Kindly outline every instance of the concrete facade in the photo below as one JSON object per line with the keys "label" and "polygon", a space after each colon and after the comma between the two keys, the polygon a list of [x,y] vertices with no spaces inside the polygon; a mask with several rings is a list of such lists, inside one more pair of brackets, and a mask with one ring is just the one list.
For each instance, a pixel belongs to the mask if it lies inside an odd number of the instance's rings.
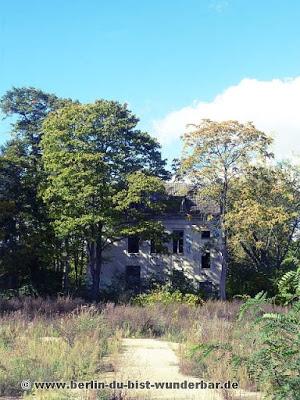
{"label": "concrete facade", "polygon": [[[220,280],[222,259],[220,251],[221,245],[221,235],[216,223],[216,218],[211,222],[207,222],[207,217],[198,215],[190,216],[178,213],[177,215],[164,216],[161,220],[167,233],[171,234],[175,231],[179,231],[183,232],[183,245],[180,253],[174,253],[173,244],[173,238],[167,244],[168,254],[163,254],[151,253],[151,246],[150,241],[140,241],[139,246],[139,251],[131,254],[128,250],[128,238],[124,238],[113,244],[105,254],[105,260],[103,266],[101,279],[102,287],[109,286],[117,276],[122,277],[126,280],[126,274],[131,266],[135,266],[136,271],[140,270],[140,275],[141,281],[146,281],[151,277],[156,276],[162,278],[174,270],[181,270],[190,279],[192,279],[196,288],[202,289],[207,292],[217,292]],[[203,237],[203,231],[206,231],[206,237],[209,230],[211,238]],[[209,260],[209,268],[206,259],[206,269],[204,267],[205,255]]]}

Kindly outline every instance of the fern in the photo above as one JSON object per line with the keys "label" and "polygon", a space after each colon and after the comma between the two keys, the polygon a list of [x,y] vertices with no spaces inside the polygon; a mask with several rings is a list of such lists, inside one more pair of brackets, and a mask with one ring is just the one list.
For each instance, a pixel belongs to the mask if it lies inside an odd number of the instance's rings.
{"label": "fern", "polygon": [[294,271],[290,271],[284,274],[281,278],[278,283],[278,291],[279,293],[278,298],[285,304],[289,304],[300,299],[300,267],[299,267]]}
{"label": "fern", "polygon": [[265,304],[267,301],[266,297],[267,295],[266,293],[262,291],[257,294],[254,298],[249,298],[240,308],[238,316],[238,320],[240,321],[244,318],[246,313],[250,311],[255,314],[259,314],[261,311],[261,306]]}
{"label": "fern", "polygon": [[246,363],[249,374],[260,384],[262,390],[266,392],[268,398],[275,400],[300,400],[300,302],[293,305],[286,313],[266,313],[256,319],[253,325],[258,325],[259,329],[259,334],[256,333],[254,339],[257,345],[257,350],[253,352]]}

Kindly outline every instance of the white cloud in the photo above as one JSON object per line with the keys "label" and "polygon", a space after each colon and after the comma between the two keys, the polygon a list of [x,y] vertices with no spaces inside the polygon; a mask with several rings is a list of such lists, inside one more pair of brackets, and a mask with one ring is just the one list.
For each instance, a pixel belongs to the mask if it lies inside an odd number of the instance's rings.
{"label": "white cloud", "polygon": [[177,141],[184,132],[187,124],[199,122],[202,118],[207,118],[218,121],[233,119],[243,122],[252,121],[258,129],[270,134],[274,137],[274,150],[277,156],[281,158],[293,157],[300,154],[300,76],[292,79],[276,79],[269,81],[261,81],[254,79],[243,79],[239,84],[230,87],[220,94],[215,97],[213,101],[209,102],[205,102],[197,101],[193,104],[176,111],[167,114],[163,119],[153,122],[154,132],[163,145],[169,145],[173,142]]}

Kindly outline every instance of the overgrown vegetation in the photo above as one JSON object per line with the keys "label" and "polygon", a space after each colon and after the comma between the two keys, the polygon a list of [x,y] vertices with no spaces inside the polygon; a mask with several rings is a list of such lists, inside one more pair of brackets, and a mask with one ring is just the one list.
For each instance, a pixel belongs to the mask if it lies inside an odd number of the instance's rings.
{"label": "overgrown vegetation", "polygon": [[296,270],[288,271],[279,279],[278,284],[278,291],[277,300],[285,304],[289,304],[295,301],[300,300],[300,265]]}
{"label": "overgrown vegetation", "polygon": [[161,304],[165,305],[170,304],[177,304],[175,303],[194,305],[201,304],[202,301],[200,297],[192,293],[183,293],[178,290],[171,291],[167,286],[163,286],[165,287],[158,288],[149,293],[140,294],[133,299],[133,304],[142,306],[156,304]]}
{"label": "overgrown vegetation", "polygon": [[250,299],[241,307],[237,318],[229,324],[215,325],[219,330],[219,334],[206,339],[201,335],[199,342],[189,344],[186,356],[192,359],[192,366],[198,369],[198,373],[208,378],[225,379],[228,375],[238,380],[244,389],[261,391],[265,397],[274,400],[296,400],[300,398],[300,328],[300,305],[298,301],[289,309],[278,309],[274,308],[272,312],[267,312],[267,307],[271,307],[264,294],[259,294],[254,299]]}
{"label": "overgrown vegetation", "polygon": [[[72,312],[68,312],[70,304],[58,305],[53,303],[41,302],[40,307],[34,310],[34,303],[23,302],[23,310],[2,314],[0,328],[0,396],[18,395],[23,393],[20,387],[21,380],[28,379],[33,382],[44,381],[68,381],[72,379],[85,381],[94,379],[102,373],[107,367],[106,356],[118,351],[119,347],[119,335],[105,320],[104,316],[95,307],[76,307]],[[60,396],[68,398],[67,394],[60,390]],[[56,313],[59,309],[65,313],[61,315]]]}
{"label": "overgrown vegetation", "polygon": [[1,368],[0,373],[0,393],[8,395],[20,393],[19,384],[24,377],[34,380],[45,380],[95,379],[105,372],[110,363],[105,357],[119,351],[120,337],[148,337],[161,338],[181,343],[180,359],[182,371],[186,374],[217,381],[237,380],[242,389],[253,391],[260,390],[274,400],[286,399],[296,400],[299,392],[299,339],[300,314],[299,301],[291,307],[281,307],[267,300],[264,293],[243,303],[241,301],[223,302],[209,300],[200,305],[169,301],[156,297],[158,291],[153,294],[155,301],[143,302],[143,306],[129,305],[100,304],[92,306],[85,305],[81,300],[63,299],[56,301],[38,299],[13,299],[0,301],[1,320],[0,337]]}
{"label": "overgrown vegetation", "polygon": [[259,388],[266,393],[268,398],[279,400],[283,399],[292,400],[300,399],[300,303],[296,302],[288,309],[286,313],[263,313],[259,315],[263,304],[266,302],[264,294],[258,294],[253,301],[248,301],[241,310],[238,321],[244,323],[245,319],[245,311],[253,309],[258,316],[254,319],[252,325],[254,329],[249,332],[248,339],[254,344],[254,348],[250,355],[248,360],[239,359],[241,366],[244,363],[250,376],[259,383]]}

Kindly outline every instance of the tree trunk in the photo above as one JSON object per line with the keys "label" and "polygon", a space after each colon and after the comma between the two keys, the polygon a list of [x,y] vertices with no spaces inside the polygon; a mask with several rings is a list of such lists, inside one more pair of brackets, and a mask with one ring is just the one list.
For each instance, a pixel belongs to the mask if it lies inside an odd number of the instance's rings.
{"label": "tree trunk", "polygon": [[63,273],[62,288],[64,293],[68,292],[69,288],[69,273],[70,269],[69,250],[69,246],[68,239],[65,239],[65,258],[63,264]]}
{"label": "tree trunk", "polygon": [[85,261],[85,246],[83,243],[82,246],[80,259],[80,263],[79,280],[79,286],[80,288],[82,284],[83,274],[83,269]]}
{"label": "tree trunk", "polygon": [[92,241],[88,246],[89,264],[89,270],[90,276],[92,280],[91,285],[91,296],[92,300],[97,301],[99,300],[100,288],[100,278],[102,266],[102,243],[101,226],[98,232],[98,236],[96,240]]}
{"label": "tree trunk", "polygon": [[221,234],[222,239],[222,265],[220,281],[219,295],[221,300],[226,300],[226,284],[228,265],[228,261],[227,242],[227,238],[226,233],[222,227],[222,236]]}
{"label": "tree trunk", "polygon": [[78,265],[79,261],[78,250],[75,250],[74,253],[73,259],[74,263],[75,279],[75,284],[77,289],[79,288],[78,273]]}
{"label": "tree trunk", "polygon": [[222,200],[220,206],[220,222],[221,236],[222,244],[221,242],[222,264],[219,292],[219,296],[221,300],[226,300],[226,284],[228,265],[228,254],[227,231],[225,221],[227,210],[227,188],[228,190],[227,181],[227,176],[225,172],[225,177],[224,184]]}

